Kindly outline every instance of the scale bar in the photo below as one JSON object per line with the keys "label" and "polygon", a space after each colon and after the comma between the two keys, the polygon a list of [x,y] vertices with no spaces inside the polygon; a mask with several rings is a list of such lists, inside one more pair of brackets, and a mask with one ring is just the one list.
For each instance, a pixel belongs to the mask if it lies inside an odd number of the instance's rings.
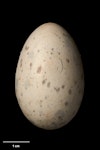
{"label": "scale bar", "polygon": [[30,141],[3,141],[3,143],[30,143]]}

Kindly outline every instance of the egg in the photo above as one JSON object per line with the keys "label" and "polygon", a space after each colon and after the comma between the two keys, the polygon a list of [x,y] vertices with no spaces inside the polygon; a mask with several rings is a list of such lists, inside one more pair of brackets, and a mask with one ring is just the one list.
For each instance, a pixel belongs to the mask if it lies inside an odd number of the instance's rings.
{"label": "egg", "polygon": [[51,130],[58,129],[66,125],[74,118],[78,111],[80,107],[83,98],[84,90],[84,74],[81,56],[76,45],[74,41],[68,32],[61,26],[55,23],[49,22],[41,25],[32,32],[26,40],[19,57],[15,75],[15,91],[19,106],[25,117],[34,125],[40,128],[47,130]]}

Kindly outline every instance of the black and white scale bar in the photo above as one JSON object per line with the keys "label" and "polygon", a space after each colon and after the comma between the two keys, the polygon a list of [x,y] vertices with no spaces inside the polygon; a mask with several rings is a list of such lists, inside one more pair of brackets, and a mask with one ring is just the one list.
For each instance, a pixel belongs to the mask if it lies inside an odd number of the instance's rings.
{"label": "black and white scale bar", "polygon": [[30,141],[3,141],[3,143],[14,143],[12,144],[17,143],[30,143]]}

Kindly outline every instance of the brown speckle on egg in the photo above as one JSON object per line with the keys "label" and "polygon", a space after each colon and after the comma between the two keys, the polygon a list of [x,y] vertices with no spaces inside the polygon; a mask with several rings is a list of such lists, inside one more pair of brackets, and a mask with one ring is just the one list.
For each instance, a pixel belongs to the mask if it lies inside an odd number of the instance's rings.
{"label": "brown speckle on egg", "polygon": [[68,102],[65,102],[65,106],[68,106]]}
{"label": "brown speckle on egg", "polygon": [[62,85],[62,89],[66,88],[65,87],[65,85]]}
{"label": "brown speckle on egg", "polygon": [[53,121],[51,126],[54,125],[52,126],[57,126],[55,122],[54,123]]}
{"label": "brown speckle on egg", "polygon": [[58,88],[56,87],[54,87],[54,90],[57,92],[61,91],[60,90],[59,86]]}
{"label": "brown speckle on egg", "polygon": [[61,39],[60,35],[58,38]]}
{"label": "brown speckle on egg", "polygon": [[21,77],[19,77],[18,80],[21,80]]}
{"label": "brown speckle on egg", "polygon": [[47,84],[48,89],[49,88],[51,83],[49,81]]}
{"label": "brown speckle on egg", "polygon": [[62,35],[66,37],[67,36],[66,33],[62,33],[64,34]]}
{"label": "brown speckle on egg", "polygon": [[55,115],[55,119],[57,117],[59,121],[65,120],[64,119],[65,115],[64,117],[64,111],[62,110],[58,110]]}
{"label": "brown speckle on egg", "polygon": [[37,69],[37,73],[40,74],[42,69],[42,67],[40,65]]}
{"label": "brown speckle on egg", "polygon": [[20,63],[20,69],[22,66],[23,58],[22,60],[21,58]]}
{"label": "brown speckle on egg", "polygon": [[72,90],[70,88],[68,92],[69,94],[70,96],[72,94]]}
{"label": "brown speckle on egg", "polygon": [[45,96],[45,99],[47,99],[47,96]]}
{"label": "brown speckle on egg", "polygon": [[40,112],[39,114],[40,118],[42,115]]}
{"label": "brown speckle on egg", "polygon": [[55,35],[56,36],[58,37],[58,34],[56,32]]}
{"label": "brown speckle on egg", "polygon": [[59,59],[61,63],[61,73],[63,70],[63,63],[62,59],[59,58]]}
{"label": "brown speckle on egg", "polygon": [[62,116],[58,116],[59,121],[60,120],[63,120],[63,117]]}
{"label": "brown speckle on egg", "polygon": [[32,61],[30,64],[30,70],[32,67]]}
{"label": "brown speckle on egg", "polygon": [[35,37],[33,37],[33,40],[35,40]]}
{"label": "brown speckle on egg", "polygon": [[70,61],[67,57],[66,60],[68,64]]}
{"label": "brown speckle on egg", "polygon": [[51,48],[52,52],[54,49],[55,48]]}
{"label": "brown speckle on egg", "polygon": [[45,84],[47,80],[48,79],[44,79],[42,82],[42,84]]}
{"label": "brown speckle on egg", "polygon": [[74,82],[75,86],[77,83],[76,79]]}
{"label": "brown speckle on egg", "polygon": [[26,52],[29,48],[29,46],[26,45],[25,48]]}

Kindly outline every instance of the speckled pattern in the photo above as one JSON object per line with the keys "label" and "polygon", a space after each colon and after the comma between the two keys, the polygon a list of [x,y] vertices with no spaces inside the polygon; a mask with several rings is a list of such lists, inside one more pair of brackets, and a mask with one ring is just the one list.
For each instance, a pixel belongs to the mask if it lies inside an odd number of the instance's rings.
{"label": "speckled pattern", "polygon": [[26,41],[21,51],[17,66],[15,78],[15,86],[16,96],[20,107],[23,113],[29,121],[38,127],[49,130],[56,129],[62,127],[72,120],[72,119],[76,114],[80,106],[82,99],[84,91],[84,76],[82,64],[81,57],[73,40],[64,28],[54,23],[45,23],[37,28],[37,29],[33,31]]}

